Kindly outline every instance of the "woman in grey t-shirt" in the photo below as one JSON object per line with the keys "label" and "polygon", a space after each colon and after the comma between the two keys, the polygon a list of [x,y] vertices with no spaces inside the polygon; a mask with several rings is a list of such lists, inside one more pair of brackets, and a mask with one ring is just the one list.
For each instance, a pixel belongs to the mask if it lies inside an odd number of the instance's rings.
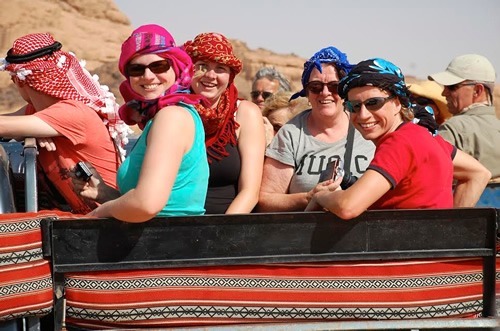
{"label": "woman in grey t-shirt", "polygon": [[[343,100],[339,97],[337,89],[339,80],[346,75],[352,66],[348,62],[346,55],[334,47],[330,46],[319,51],[305,63],[302,78],[303,89],[292,97],[307,97],[311,105],[311,110],[304,111],[281,128],[267,149],[262,183],[260,191],[258,210],[265,212],[290,211],[300,211],[305,209],[312,196],[322,171],[326,169],[328,162],[337,159],[343,160],[346,148],[346,141],[349,125],[349,118],[343,107]],[[373,157],[375,147],[372,142],[365,140],[355,131],[350,170],[352,175],[359,177],[363,173]]]}

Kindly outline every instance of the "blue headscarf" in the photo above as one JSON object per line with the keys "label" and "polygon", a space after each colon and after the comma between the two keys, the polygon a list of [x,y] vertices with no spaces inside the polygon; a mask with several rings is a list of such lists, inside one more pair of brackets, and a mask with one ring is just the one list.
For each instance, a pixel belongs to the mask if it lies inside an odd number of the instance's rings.
{"label": "blue headscarf", "polygon": [[379,58],[373,58],[359,63],[339,82],[339,96],[345,100],[348,100],[348,93],[352,88],[366,86],[374,86],[387,91],[393,95],[397,96],[403,106],[412,110],[415,117],[413,122],[428,129],[431,134],[436,135],[438,126],[434,119],[432,109],[430,113],[425,107],[415,105],[410,102],[410,92],[407,87],[401,69],[389,61]]}
{"label": "blue headscarf", "polygon": [[343,53],[333,46],[328,47],[324,48],[317,52],[308,60],[304,63],[304,67],[301,80],[303,89],[291,96],[290,100],[300,97],[305,97],[306,95],[305,87],[309,81],[310,75],[313,69],[317,68],[321,74],[322,70],[321,64],[325,63],[329,63],[334,64],[339,72],[345,72],[346,75],[354,66],[350,64],[345,53]]}
{"label": "blue headscarf", "polygon": [[339,83],[339,96],[345,100],[348,100],[348,91],[355,87],[370,86],[375,86],[387,91],[394,95],[398,96],[402,105],[407,108],[411,108],[410,97],[410,93],[406,85],[401,69],[390,62],[381,58],[373,58],[358,63]]}

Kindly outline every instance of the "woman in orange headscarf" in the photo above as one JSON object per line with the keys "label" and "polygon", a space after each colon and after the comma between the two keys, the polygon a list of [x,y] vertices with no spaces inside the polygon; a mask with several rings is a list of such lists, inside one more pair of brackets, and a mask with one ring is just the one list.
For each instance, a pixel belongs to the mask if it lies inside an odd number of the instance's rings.
{"label": "woman in orange headscarf", "polygon": [[251,102],[238,99],[238,92],[233,82],[235,77],[242,70],[242,63],[234,54],[231,43],[223,35],[216,33],[202,33],[184,44],[184,49],[192,58],[195,68],[195,72],[191,85],[192,92],[204,96],[210,104],[206,107],[201,104],[195,105],[203,121],[206,134],[206,144],[210,170],[209,185],[205,207],[207,214],[232,213],[249,213],[257,204],[261,180],[265,147],[265,133],[260,108]]}

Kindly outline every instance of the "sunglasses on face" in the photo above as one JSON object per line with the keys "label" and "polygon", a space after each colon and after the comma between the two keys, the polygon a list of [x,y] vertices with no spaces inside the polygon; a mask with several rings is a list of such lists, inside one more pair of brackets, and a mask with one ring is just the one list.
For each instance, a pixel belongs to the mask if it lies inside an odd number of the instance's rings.
{"label": "sunglasses on face", "polygon": [[307,82],[306,89],[310,92],[316,94],[320,93],[324,90],[324,86],[326,86],[329,92],[333,94],[338,94],[338,88],[339,82],[337,81],[331,81],[327,83],[325,83],[318,81],[312,81],[308,83]]}
{"label": "sunglasses on face", "polygon": [[388,100],[395,98],[395,97],[396,96],[392,95],[391,96],[385,97],[376,97],[370,98],[362,102],[363,101],[345,101],[344,104],[345,109],[346,109],[351,113],[356,113],[360,111],[363,104],[367,110],[370,111],[376,111],[382,108]]}
{"label": "sunglasses on face", "polygon": [[132,77],[136,77],[144,75],[146,68],[148,68],[151,72],[155,74],[159,74],[167,72],[171,67],[170,62],[167,60],[162,60],[158,61],[152,62],[151,63],[147,65],[139,64],[129,64],[126,71],[128,75]]}
{"label": "sunglasses on face", "polygon": [[252,99],[256,99],[261,95],[263,96],[261,97],[265,100],[274,94],[272,92],[262,91],[251,91],[250,94]]}
{"label": "sunglasses on face", "polygon": [[463,86],[472,86],[478,84],[476,83],[459,83],[452,85],[446,86],[444,87],[450,90],[450,91],[454,91],[458,89]]}

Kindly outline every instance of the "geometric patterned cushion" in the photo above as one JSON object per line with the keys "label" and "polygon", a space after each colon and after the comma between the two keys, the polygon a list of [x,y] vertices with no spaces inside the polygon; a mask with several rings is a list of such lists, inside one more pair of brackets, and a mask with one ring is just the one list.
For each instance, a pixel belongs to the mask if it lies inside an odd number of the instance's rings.
{"label": "geometric patterned cushion", "polygon": [[76,274],[67,274],[65,281],[66,303],[66,324],[93,329],[145,327],[153,328],[220,325],[237,323],[304,322],[333,320],[442,318],[449,317],[472,317],[480,314],[482,307],[482,260],[478,258],[448,258],[446,259],[393,261],[380,262],[374,261],[358,263],[349,262],[223,266],[107,272]]}
{"label": "geometric patterned cushion", "polygon": [[0,321],[29,316],[43,316],[52,311],[53,292],[51,271],[49,261],[43,260],[41,239],[40,220],[45,217],[56,216],[73,217],[68,213],[53,211],[44,211],[40,212],[18,213],[0,214]]}

